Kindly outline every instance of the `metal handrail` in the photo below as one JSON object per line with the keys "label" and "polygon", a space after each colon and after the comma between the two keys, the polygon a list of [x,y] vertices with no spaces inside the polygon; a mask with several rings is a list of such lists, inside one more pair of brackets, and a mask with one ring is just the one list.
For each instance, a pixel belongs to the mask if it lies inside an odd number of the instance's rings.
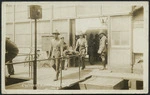
{"label": "metal handrail", "polygon": [[35,54],[27,53],[21,53],[17,55],[20,56],[25,56],[29,55],[33,55]]}
{"label": "metal handrail", "polygon": [[[71,55],[73,56],[65,57],[60,57],[54,58],[42,59],[36,61],[42,61],[51,60],[64,58],[68,58],[69,59],[71,57],[75,57],[79,55]],[[4,65],[15,64],[19,64],[23,63],[34,62],[36,60],[32,60],[31,61],[27,61],[17,62],[11,63],[7,63]]]}
{"label": "metal handrail", "polygon": [[[64,59],[64,58],[68,59],[72,57],[79,57],[81,55],[77,54],[79,55],[72,55],[68,57],[64,57],[52,58],[45,59],[37,60],[38,61],[44,61],[49,60],[60,59]],[[26,63],[34,62],[36,60],[33,60],[29,61],[25,61],[21,62],[7,63],[5,65],[15,64],[19,64]],[[61,65],[60,75],[61,74],[60,84],[60,88],[62,88],[62,64],[59,65]],[[79,63],[79,82],[80,80],[80,61]],[[62,61],[60,62],[62,63]],[[31,67],[31,69],[32,69],[32,68]],[[30,73],[30,72],[29,71],[29,73]]]}

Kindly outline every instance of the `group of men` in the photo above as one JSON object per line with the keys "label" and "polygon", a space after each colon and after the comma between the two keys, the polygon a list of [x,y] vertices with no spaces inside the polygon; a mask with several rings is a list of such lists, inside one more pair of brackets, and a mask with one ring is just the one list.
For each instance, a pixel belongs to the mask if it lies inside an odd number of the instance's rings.
{"label": "group of men", "polygon": [[[56,30],[56,31],[52,33],[54,37],[51,41],[50,44],[51,48],[50,46],[48,58],[52,58],[51,63],[53,63],[52,67],[55,69],[56,73],[56,79],[55,77],[54,81],[57,81],[59,76],[60,70],[60,58],[65,56],[66,58],[68,50],[68,46],[64,41],[64,37],[59,37],[60,33]],[[73,51],[77,52],[77,48],[79,48],[78,55],[79,53],[79,60],[81,64],[82,68],[80,69],[84,70],[85,66],[84,59],[87,54],[88,49],[87,49],[88,47],[86,38],[85,38],[83,33],[81,32],[79,35],[80,38],[76,41],[76,45]],[[99,48],[97,52],[100,56],[104,65],[103,64],[104,68],[102,69],[106,69],[107,59],[107,48],[106,44],[107,38],[105,34],[104,33],[100,33],[102,34],[99,34],[100,39]],[[7,38],[6,39],[6,48],[5,63],[12,62],[13,58],[15,58],[17,55],[19,51],[19,50],[16,45]],[[14,65],[8,65],[8,70],[10,75],[13,74],[14,74],[14,70],[12,66]],[[68,63],[68,59],[65,59],[65,70],[67,69]]]}
{"label": "group of men", "polygon": [[[63,57],[66,56],[66,52],[68,51],[67,47],[68,47],[64,41],[64,37],[59,38],[60,33],[56,30],[56,31],[52,33],[54,37],[54,39],[52,39],[50,45],[51,43],[50,47],[51,45],[50,49],[49,58],[55,58],[55,60],[52,60],[53,66],[55,66],[54,68],[56,72],[56,79],[55,77],[54,81],[57,81],[59,76],[60,62],[59,57]],[[82,68],[80,69],[84,70],[85,66],[84,59],[87,54],[88,48],[87,41],[82,32],[80,32],[79,37],[79,39],[77,39],[75,49],[74,47],[74,51],[77,51],[77,47],[79,50],[78,49],[79,54],[79,60],[81,64]],[[107,37],[105,33],[100,33],[99,36],[100,41],[99,42],[99,47],[97,51],[97,53],[101,56],[99,56],[102,60],[102,61],[104,68],[102,69],[106,69],[107,59]],[[68,60],[65,60],[65,69],[66,69],[68,64]]]}

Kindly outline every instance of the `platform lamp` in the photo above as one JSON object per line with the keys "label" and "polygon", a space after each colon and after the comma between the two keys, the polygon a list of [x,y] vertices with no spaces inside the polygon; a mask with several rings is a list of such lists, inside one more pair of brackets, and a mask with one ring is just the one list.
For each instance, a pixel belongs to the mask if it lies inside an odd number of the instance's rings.
{"label": "platform lamp", "polygon": [[35,55],[33,56],[35,56],[34,60],[33,71],[33,88],[34,90],[37,89],[37,85],[36,87],[37,83],[37,55],[36,57],[37,53],[37,19],[41,19],[42,17],[42,10],[41,6],[37,5],[30,5],[29,8],[29,19],[34,19],[35,21]]}

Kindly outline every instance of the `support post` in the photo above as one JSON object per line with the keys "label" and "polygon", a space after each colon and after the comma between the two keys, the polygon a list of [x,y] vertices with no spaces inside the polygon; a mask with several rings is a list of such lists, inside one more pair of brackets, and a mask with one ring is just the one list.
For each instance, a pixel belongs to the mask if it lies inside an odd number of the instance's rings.
{"label": "support post", "polygon": [[33,89],[36,90],[37,88],[36,84],[37,86],[37,19],[35,19],[35,53],[34,58],[35,56],[34,61],[34,66],[33,79]]}
{"label": "support post", "polygon": [[78,57],[79,61],[79,82],[80,80],[80,66],[81,62],[80,57]]}
{"label": "support post", "polygon": [[60,76],[61,74],[60,78],[61,76],[60,85],[60,90],[62,87],[62,68],[63,58],[59,60],[61,61],[60,66],[61,71],[60,69]]}

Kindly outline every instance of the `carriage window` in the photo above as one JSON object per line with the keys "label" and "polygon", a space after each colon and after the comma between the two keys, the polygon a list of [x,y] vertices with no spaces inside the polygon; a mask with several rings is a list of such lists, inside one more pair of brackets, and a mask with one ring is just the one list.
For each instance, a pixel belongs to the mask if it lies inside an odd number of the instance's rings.
{"label": "carriage window", "polygon": [[121,45],[129,45],[129,32],[121,32],[120,37],[121,35]]}
{"label": "carriage window", "polygon": [[118,16],[114,17],[111,17],[111,46],[116,46],[114,47],[118,46],[116,47],[121,47],[124,46],[122,47],[127,46],[127,48],[130,44],[130,34],[129,36],[131,29],[131,18],[128,16]]}
{"label": "carriage window", "polygon": [[112,35],[112,44],[115,45],[120,45],[120,32],[116,31],[118,32],[113,32]]}
{"label": "carriage window", "polygon": [[129,32],[119,31],[112,31],[112,45],[115,46],[119,46],[117,45],[122,46],[129,45]]}

